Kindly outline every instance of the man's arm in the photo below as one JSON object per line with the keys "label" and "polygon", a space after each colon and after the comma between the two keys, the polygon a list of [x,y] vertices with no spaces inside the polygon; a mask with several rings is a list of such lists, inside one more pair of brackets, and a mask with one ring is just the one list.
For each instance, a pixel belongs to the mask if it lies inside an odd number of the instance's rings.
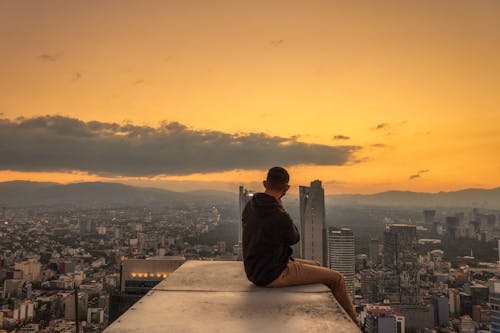
{"label": "man's arm", "polygon": [[285,212],[283,212],[278,220],[278,232],[284,240],[287,245],[293,245],[300,241],[300,235],[297,228],[293,222],[289,214]]}

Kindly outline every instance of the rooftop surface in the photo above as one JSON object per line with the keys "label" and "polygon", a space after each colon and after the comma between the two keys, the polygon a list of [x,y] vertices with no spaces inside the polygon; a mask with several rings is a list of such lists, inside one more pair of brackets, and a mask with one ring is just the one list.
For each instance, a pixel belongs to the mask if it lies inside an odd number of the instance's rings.
{"label": "rooftop surface", "polygon": [[294,333],[335,332],[361,332],[332,296],[328,288],[323,285],[314,285],[280,288],[264,288],[255,286],[246,279],[242,262],[216,261],[188,261],[167,278],[161,282],[103,332],[108,333],[190,333],[194,332],[215,333],[250,333],[281,332]]}

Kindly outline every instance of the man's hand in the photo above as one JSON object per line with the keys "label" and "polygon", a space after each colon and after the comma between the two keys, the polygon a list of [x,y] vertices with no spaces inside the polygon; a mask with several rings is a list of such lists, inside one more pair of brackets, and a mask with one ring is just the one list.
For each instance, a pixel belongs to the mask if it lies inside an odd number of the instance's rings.
{"label": "man's hand", "polygon": [[281,199],[278,200],[279,207],[282,212],[285,212],[285,210],[282,203]]}

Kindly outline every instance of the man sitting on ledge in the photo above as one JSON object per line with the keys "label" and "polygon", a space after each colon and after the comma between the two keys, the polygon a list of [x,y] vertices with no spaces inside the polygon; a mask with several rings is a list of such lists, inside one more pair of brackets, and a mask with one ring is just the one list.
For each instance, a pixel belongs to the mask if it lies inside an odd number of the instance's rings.
{"label": "man sitting on ledge", "polygon": [[289,189],[289,174],[284,168],[274,167],[269,170],[266,178],[263,182],[266,192],[254,194],[251,200],[246,205],[242,214],[243,236],[243,254],[244,266],[247,277],[255,285],[267,287],[281,287],[320,283],[325,284],[330,290],[339,303],[353,320],[358,323],[357,316],[347,291],[344,277],[337,271],[322,267],[319,263],[307,260],[293,258],[291,246],[299,241],[299,233],[291,218],[283,207],[281,199]]}

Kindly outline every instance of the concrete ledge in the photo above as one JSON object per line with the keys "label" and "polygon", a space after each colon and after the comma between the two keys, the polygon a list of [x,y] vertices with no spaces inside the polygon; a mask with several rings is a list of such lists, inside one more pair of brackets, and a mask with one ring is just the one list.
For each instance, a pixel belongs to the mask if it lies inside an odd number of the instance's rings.
{"label": "concrete ledge", "polygon": [[324,285],[314,285],[271,289],[256,287],[247,280],[241,262],[213,261],[188,261],[165,280],[160,283],[123,315],[106,329],[104,333],[158,333],[162,332],[177,333],[191,333],[195,332],[222,333],[250,332],[255,333],[276,332],[337,332],[361,332],[338,304]]}
{"label": "concrete ledge", "polygon": [[[176,291],[186,290],[193,291],[221,291],[244,292],[265,292],[269,290],[268,288],[257,287],[248,280],[245,274],[242,262],[228,261],[188,261],[180,267],[170,276],[165,280],[159,283],[153,290]],[[292,287],[288,287],[287,290],[293,292],[321,292],[330,293],[329,289],[323,285],[318,284],[316,285],[311,285]]]}

